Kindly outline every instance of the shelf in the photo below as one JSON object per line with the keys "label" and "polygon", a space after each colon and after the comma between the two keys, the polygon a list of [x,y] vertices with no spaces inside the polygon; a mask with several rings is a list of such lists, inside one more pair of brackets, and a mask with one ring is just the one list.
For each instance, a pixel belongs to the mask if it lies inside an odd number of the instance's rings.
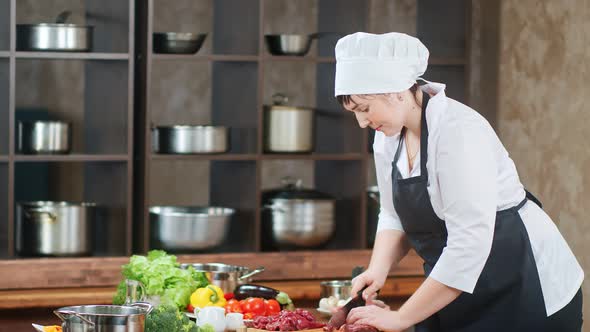
{"label": "shelf", "polygon": [[10,57],[10,52],[8,51],[0,51],[0,58],[6,58]]}
{"label": "shelf", "polygon": [[88,60],[130,60],[130,57],[128,53],[108,53],[76,52],[28,52],[16,51],[16,58],[25,59],[65,59]]}
{"label": "shelf", "polygon": [[257,156],[254,154],[192,154],[188,155],[178,154],[151,154],[151,159],[154,160],[216,160],[233,161],[231,160],[241,161],[256,160]]}
{"label": "shelf", "polygon": [[8,156],[0,156],[0,162],[6,162],[10,159],[9,158]]}
{"label": "shelf", "polygon": [[362,160],[365,156],[360,153],[313,153],[309,154],[263,154],[260,159],[267,160],[324,160],[343,161],[347,161]]}
{"label": "shelf", "polygon": [[102,155],[80,154],[67,154],[63,155],[15,155],[14,160],[18,162],[117,162],[128,161],[129,157],[126,155],[115,154],[113,155]]}
{"label": "shelf", "polygon": [[466,59],[461,57],[435,57],[429,59],[429,65],[451,66],[460,65],[466,65],[467,63]]}
{"label": "shelf", "polygon": [[152,53],[152,58],[155,60],[172,60],[195,61],[215,61],[238,62],[256,62],[260,60],[259,56],[255,55],[206,55],[184,54],[162,54]]}
{"label": "shelf", "polygon": [[327,63],[335,63],[336,61],[335,57],[329,57],[307,56],[264,56],[263,59],[267,61],[277,61],[300,62],[306,62]]}

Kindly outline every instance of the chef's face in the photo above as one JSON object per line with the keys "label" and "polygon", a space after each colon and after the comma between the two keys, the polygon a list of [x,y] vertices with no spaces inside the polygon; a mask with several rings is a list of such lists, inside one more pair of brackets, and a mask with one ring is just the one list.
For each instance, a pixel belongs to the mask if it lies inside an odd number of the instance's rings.
{"label": "chef's face", "polygon": [[405,92],[399,93],[378,94],[370,95],[351,95],[350,101],[342,105],[348,112],[353,112],[360,127],[363,128],[369,127],[377,131],[381,131],[387,136],[393,136],[399,134],[405,122],[407,105],[403,102]]}

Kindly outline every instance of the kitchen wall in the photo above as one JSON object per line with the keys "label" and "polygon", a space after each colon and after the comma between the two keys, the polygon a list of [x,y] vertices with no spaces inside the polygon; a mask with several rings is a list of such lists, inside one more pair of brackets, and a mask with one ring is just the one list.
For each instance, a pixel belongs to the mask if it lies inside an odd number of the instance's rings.
{"label": "kitchen wall", "polygon": [[[590,153],[584,140],[590,115],[585,104],[588,89],[584,83],[590,76],[590,21],[590,4],[587,0],[511,1],[491,1],[475,0],[473,7],[473,35],[472,42],[471,105],[487,117],[493,124],[515,163],[525,186],[542,200],[546,211],[552,217],[586,272],[590,270],[590,224],[587,220],[590,191]],[[586,281],[583,287],[585,299],[590,298],[590,284]],[[590,306],[586,300],[584,316],[590,318]],[[590,331],[590,324],[586,324],[584,331]]]}

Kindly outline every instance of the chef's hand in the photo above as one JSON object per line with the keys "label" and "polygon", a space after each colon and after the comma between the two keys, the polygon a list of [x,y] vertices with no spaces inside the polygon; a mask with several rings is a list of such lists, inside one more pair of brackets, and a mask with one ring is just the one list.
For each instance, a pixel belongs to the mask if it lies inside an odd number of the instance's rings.
{"label": "chef's hand", "polygon": [[402,319],[401,315],[396,311],[390,311],[389,308],[382,308],[376,305],[371,305],[352,309],[348,315],[346,323],[349,324],[363,324],[372,326],[381,331],[392,332],[400,332],[410,327],[410,325]]}
{"label": "chef's hand", "polygon": [[369,286],[362,293],[363,297],[370,305],[377,295],[376,292],[383,287],[387,276],[387,274],[379,273],[376,271],[369,268],[369,269],[359,275],[352,280],[352,291],[353,297],[362,289],[366,286]]}

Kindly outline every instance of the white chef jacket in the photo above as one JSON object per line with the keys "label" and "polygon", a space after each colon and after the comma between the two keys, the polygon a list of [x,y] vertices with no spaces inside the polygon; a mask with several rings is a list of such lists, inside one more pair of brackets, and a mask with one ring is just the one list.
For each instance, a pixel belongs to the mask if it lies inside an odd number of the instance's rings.
{"label": "white chef jacket", "polygon": [[[428,127],[428,158],[426,167],[428,172],[428,191],[434,212],[444,222],[448,233],[447,244],[432,271],[430,277],[446,285],[472,294],[491,250],[496,212],[516,206],[525,198],[525,192],[514,164],[508,153],[487,121],[478,112],[444,95],[445,84],[431,83],[420,88],[432,95],[427,106],[426,119]],[[538,272],[548,317],[567,305],[579,289],[584,277],[583,270],[557,228],[548,215],[532,201],[528,201],[519,211],[529,237]],[[381,132],[376,132],[373,146],[381,206],[377,232],[387,229],[403,231],[403,227],[393,205],[392,194],[392,164],[400,136],[387,137]],[[420,176],[420,152],[416,157],[412,170],[409,170],[406,148],[403,143],[397,166],[403,178]]]}

